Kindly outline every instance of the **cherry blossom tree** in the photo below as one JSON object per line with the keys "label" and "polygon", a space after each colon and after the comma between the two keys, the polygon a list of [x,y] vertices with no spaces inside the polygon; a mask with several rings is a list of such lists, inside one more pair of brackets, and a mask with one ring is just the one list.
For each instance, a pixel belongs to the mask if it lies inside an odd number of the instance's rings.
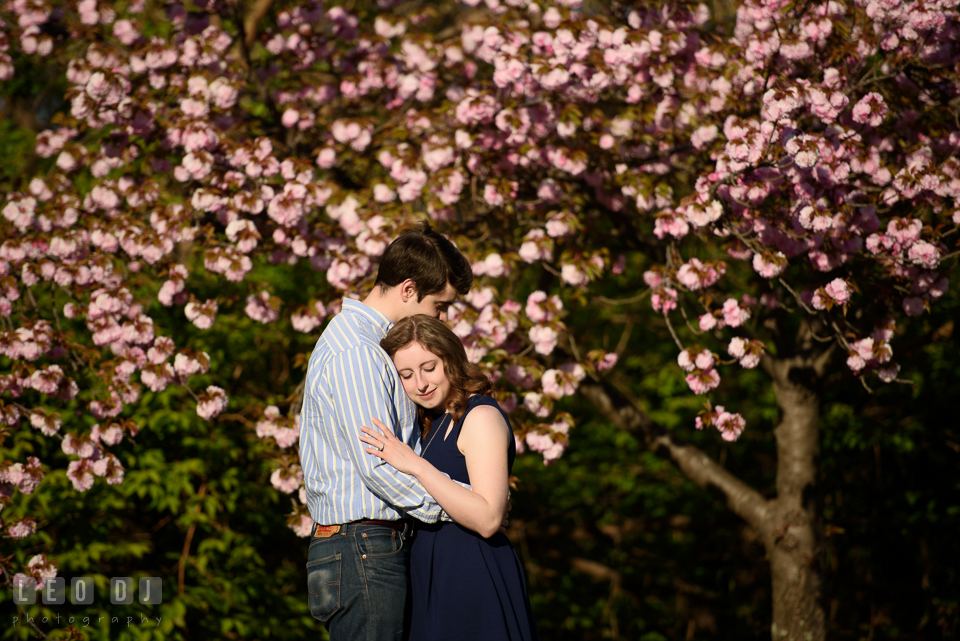
{"label": "cherry blossom tree", "polygon": [[[491,373],[521,445],[549,462],[562,455],[575,423],[561,399],[580,393],[619,426],[639,429],[697,483],[719,489],[732,509],[761,534],[773,570],[773,638],[824,638],[815,489],[819,422],[818,388],[829,371],[844,370],[850,383],[871,387],[897,383],[896,335],[944,294],[960,221],[957,102],[960,29],[955,0],[906,3],[890,0],[788,2],[744,0],[728,18],[688,1],[587,3],[577,0],[466,0],[459,3],[261,1],[250,7],[228,0],[181,3],[12,0],[0,11],[0,82],[51,65],[61,74],[64,107],[36,137],[37,172],[23,176],[1,202],[0,303],[4,372],[0,377],[0,408],[6,436],[33,430],[62,442],[68,476],[79,493],[98,481],[122,483],[125,466],[109,449],[140,429],[123,414],[145,393],[182,385],[202,419],[213,420],[230,405],[223,384],[195,390],[190,378],[210,371],[210,357],[167,329],[161,320],[180,313],[201,331],[217,332],[220,315],[244,314],[268,330],[316,334],[343,298],[369,289],[380,253],[400,227],[426,217],[458,243],[472,261],[478,285],[456,308],[451,323],[473,359]],[[610,285],[631,289],[648,318],[669,330],[691,394],[703,396],[705,409],[688,424],[733,442],[750,426],[732,403],[714,404],[724,377],[759,366],[767,373],[782,413],[775,437],[779,466],[773,498],[737,479],[710,458],[659,428],[613,384],[619,352],[599,342],[596,327],[567,326],[569,311]],[[296,497],[303,483],[296,457],[297,395],[284,407],[268,405],[256,425],[256,435],[277,445],[274,488]],[[0,467],[3,505],[35,490],[46,472],[64,462],[29,457]],[[257,269],[293,274],[307,265],[317,277],[283,300]],[[20,569],[16,580],[36,581],[52,572],[45,556]],[[35,518],[2,524],[8,537],[25,538],[35,530]],[[306,536],[310,519],[301,503],[290,516],[290,526]],[[204,298],[210,282],[244,295]]]}

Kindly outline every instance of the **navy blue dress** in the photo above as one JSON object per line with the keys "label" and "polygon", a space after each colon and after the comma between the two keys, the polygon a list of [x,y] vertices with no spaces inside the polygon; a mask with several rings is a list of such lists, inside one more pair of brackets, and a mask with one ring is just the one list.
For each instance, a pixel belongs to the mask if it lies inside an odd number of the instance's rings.
{"label": "navy blue dress", "polygon": [[[412,611],[410,641],[537,641],[539,637],[531,610],[522,566],[507,537],[499,532],[488,539],[455,523],[420,524],[411,551]],[[449,425],[441,419],[436,421],[431,429],[439,429],[429,446],[425,446],[423,457],[454,480],[469,483],[465,457],[458,449],[457,442],[465,417],[475,406],[490,405],[499,408],[498,402],[489,397],[477,395],[469,398],[467,410],[444,441],[444,433]],[[514,440],[509,439],[508,466],[511,471],[516,452]]]}

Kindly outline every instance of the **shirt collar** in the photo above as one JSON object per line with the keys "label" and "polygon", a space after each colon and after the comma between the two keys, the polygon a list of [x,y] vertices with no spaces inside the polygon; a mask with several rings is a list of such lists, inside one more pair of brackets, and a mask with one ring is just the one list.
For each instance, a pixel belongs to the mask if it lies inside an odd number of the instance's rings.
{"label": "shirt collar", "polygon": [[379,311],[358,300],[348,298],[344,298],[342,304],[342,312],[359,315],[365,320],[380,330],[382,336],[385,336],[394,325],[394,323]]}

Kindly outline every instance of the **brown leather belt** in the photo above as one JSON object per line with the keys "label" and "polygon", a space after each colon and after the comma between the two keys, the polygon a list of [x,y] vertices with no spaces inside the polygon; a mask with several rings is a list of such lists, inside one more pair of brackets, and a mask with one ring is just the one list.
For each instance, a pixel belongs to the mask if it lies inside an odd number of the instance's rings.
{"label": "brown leather belt", "polygon": [[339,533],[345,525],[372,525],[388,527],[398,531],[403,532],[405,528],[405,521],[372,520],[361,520],[343,525],[324,525],[316,524],[313,538],[327,538]]}

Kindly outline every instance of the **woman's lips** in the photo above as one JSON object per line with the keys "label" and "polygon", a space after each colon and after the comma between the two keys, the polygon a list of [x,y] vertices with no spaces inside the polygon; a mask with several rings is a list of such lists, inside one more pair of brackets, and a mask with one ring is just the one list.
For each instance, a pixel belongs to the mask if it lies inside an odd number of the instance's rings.
{"label": "woman's lips", "polygon": [[433,391],[432,389],[429,393],[424,394],[420,394],[419,397],[420,398],[424,400],[429,400],[434,394],[436,391],[436,387]]}

